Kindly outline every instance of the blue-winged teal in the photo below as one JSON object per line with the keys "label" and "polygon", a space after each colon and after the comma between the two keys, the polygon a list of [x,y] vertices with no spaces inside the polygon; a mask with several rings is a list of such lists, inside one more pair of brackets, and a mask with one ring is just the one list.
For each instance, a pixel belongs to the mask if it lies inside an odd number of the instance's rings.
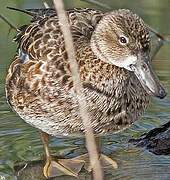
{"label": "blue-winged teal", "polygon": [[[139,118],[148,105],[151,96],[162,98],[166,97],[166,92],[159,82],[151,66],[150,53],[150,41],[149,30],[141,18],[137,15],[128,10],[122,9],[106,13],[97,10],[89,9],[72,9],[67,12],[72,33],[80,75],[88,105],[88,109],[95,134],[102,134],[116,132],[126,128]],[[6,94],[8,102],[21,118],[28,123],[44,132],[42,138],[45,148],[47,158],[47,162],[44,168],[44,173],[46,177],[56,176],[55,167],[68,174],[77,176],[76,172],[69,169],[69,161],[66,163],[68,167],[60,160],[56,162],[51,159],[48,147],[48,134],[55,136],[70,136],[83,133],[84,129],[79,113],[79,108],[73,84],[63,37],[55,10],[53,9],[40,9],[38,10],[27,10],[25,12],[33,17],[32,21],[27,25],[25,25],[20,28],[15,40],[18,44],[18,50],[9,69],[6,80]],[[83,163],[81,161],[76,163]]]}

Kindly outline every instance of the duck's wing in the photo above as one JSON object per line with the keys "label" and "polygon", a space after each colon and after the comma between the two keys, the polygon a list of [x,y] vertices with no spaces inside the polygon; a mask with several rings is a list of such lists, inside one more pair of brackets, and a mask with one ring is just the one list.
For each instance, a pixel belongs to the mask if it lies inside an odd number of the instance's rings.
{"label": "duck's wing", "polygon": [[[40,45],[40,40],[43,40],[45,42],[41,42],[41,44],[45,44],[52,34],[55,34],[55,39],[59,38],[63,38],[63,36],[60,29],[60,25],[59,22],[55,9],[50,8],[46,9],[28,9],[24,10],[10,7],[7,8],[31,15],[32,19],[30,24],[21,26],[15,38],[14,37],[14,41],[16,41],[18,45],[18,51],[22,53],[27,53],[29,56],[34,57],[39,53],[35,52],[32,47],[34,47],[34,49],[38,49],[36,48],[41,46]],[[90,40],[92,34],[97,24],[104,14],[103,12],[96,10],[85,8],[75,8],[67,11],[67,13],[73,38],[75,41],[78,39],[83,37]],[[29,50],[31,49],[32,51]]]}
{"label": "duck's wing", "polygon": [[[33,9],[29,10],[18,10],[23,12],[25,12],[33,17],[33,19],[30,24],[20,27],[19,31],[15,38],[18,45],[18,49],[13,61],[9,69],[8,74],[6,80],[6,86],[7,98],[11,105],[19,105],[20,101],[22,106],[24,100],[25,102],[27,99],[30,103],[35,100],[35,96],[37,99],[37,93],[38,93],[47,87],[53,86],[57,87],[53,83],[55,78],[55,83],[59,82],[67,84],[72,87],[72,82],[69,82],[70,78],[70,73],[64,41],[57,15],[54,9]],[[90,36],[92,33],[97,23],[102,16],[102,12],[90,9],[73,9],[68,11],[67,12],[68,16],[74,41],[77,47],[78,38],[82,40],[78,42],[83,43],[83,39],[90,40]]]}

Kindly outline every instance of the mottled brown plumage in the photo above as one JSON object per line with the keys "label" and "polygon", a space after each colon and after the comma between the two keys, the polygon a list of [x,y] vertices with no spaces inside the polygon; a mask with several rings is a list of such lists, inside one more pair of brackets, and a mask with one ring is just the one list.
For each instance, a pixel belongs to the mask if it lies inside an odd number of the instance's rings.
{"label": "mottled brown plumage", "polygon": [[[127,127],[139,118],[148,105],[149,101],[149,97],[152,89],[148,90],[140,81],[140,78],[137,76],[139,71],[133,71],[133,65],[138,61],[135,57],[146,57],[147,61],[146,64],[149,64],[149,51],[150,45],[149,32],[142,19],[128,10],[119,10],[107,13],[91,9],[74,9],[67,12],[74,42],[77,60],[79,67],[80,75],[88,105],[88,109],[95,134],[119,131]],[[9,69],[6,81],[6,92],[8,101],[13,109],[18,113],[20,117],[33,126],[47,133],[55,136],[60,135],[72,135],[83,132],[84,128],[79,115],[79,109],[73,84],[63,37],[55,10],[51,9],[45,10],[28,10],[34,19],[27,25],[21,27],[19,32],[16,37],[16,41],[18,44],[18,51]],[[158,95],[163,88],[158,84]]]}

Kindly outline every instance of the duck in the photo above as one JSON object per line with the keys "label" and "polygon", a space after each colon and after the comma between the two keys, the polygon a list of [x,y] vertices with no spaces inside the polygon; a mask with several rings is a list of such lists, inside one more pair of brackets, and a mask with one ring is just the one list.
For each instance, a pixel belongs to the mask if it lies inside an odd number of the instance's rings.
{"label": "duck", "polygon": [[[99,10],[86,8],[75,8],[66,11],[73,39],[74,47],[84,94],[87,102],[87,108],[95,136],[118,132],[128,127],[139,119],[148,106],[152,95],[161,99],[167,94],[164,88],[153,69],[150,54],[150,36],[148,27],[138,15],[127,9],[120,9],[109,12],[104,12]],[[17,51],[7,72],[5,89],[7,101],[12,109],[26,122],[36,128],[41,132],[41,138],[44,146],[46,157],[46,163],[44,167],[43,172],[46,178],[57,176],[58,171],[62,171],[65,175],[77,176],[81,168],[76,169],[75,167],[82,167],[84,163],[83,158],[69,159],[53,159],[49,149],[49,136],[62,137],[70,137],[83,135],[85,130],[80,115],[76,92],[74,87],[64,40],[63,34],[61,30],[59,20],[55,10],[51,8],[43,9],[30,9],[24,10],[13,8],[11,9],[23,12],[33,17],[28,24],[20,27],[14,40],[18,45]]]}

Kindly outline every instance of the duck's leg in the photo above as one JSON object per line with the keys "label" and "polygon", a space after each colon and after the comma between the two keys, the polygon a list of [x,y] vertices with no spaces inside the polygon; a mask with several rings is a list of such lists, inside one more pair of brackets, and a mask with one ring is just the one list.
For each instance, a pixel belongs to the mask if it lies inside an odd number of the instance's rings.
{"label": "duck's leg", "polygon": [[77,177],[80,171],[85,163],[84,160],[74,159],[76,158],[70,159],[53,159],[50,153],[49,148],[49,135],[43,132],[41,132],[41,138],[44,146],[46,158],[46,163],[43,170],[44,176],[47,178],[59,176],[66,175],[74,176]]}
{"label": "duck's leg", "polygon": [[[101,142],[100,137],[96,137],[96,143],[99,155],[99,159],[101,163],[102,167],[102,168],[106,168],[110,167],[114,169],[117,169],[118,167],[117,162],[112,159],[109,157],[101,153]],[[85,169],[90,172],[93,170],[93,167],[86,161]],[[84,157],[86,156],[85,154]]]}
{"label": "duck's leg", "polygon": [[106,168],[111,167],[114,169],[117,169],[118,167],[117,162],[106,155],[105,156],[102,152],[101,154],[101,141],[100,137],[96,137],[96,142],[98,149],[99,155],[99,159],[103,168],[104,168],[108,167]]}

